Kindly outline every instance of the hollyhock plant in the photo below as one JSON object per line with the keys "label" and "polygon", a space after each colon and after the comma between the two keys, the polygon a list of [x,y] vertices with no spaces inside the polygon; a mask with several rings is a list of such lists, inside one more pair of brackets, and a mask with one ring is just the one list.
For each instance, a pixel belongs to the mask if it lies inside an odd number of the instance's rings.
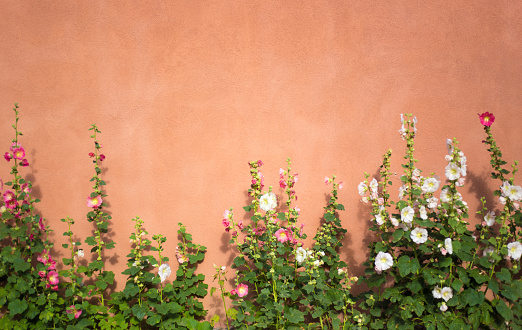
{"label": "hollyhock plant", "polygon": [[449,287],[445,287],[441,289],[441,298],[446,302],[450,300],[453,296],[452,289]]}
{"label": "hollyhock plant", "polygon": [[522,245],[520,242],[517,241],[507,244],[508,253],[508,257],[513,259],[514,260],[519,260],[522,254]]}
{"label": "hollyhock plant", "polygon": [[411,232],[410,236],[413,241],[417,244],[422,244],[426,242],[428,238],[428,234],[427,230],[423,228],[418,227],[414,229]]}
{"label": "hollyhock plant", "polygon": [[301,264],[302,263],[304,262],[307,256],[307,254],[306,250],[302,247],[298,247],[296,250],[296,261]]}
{"label": "hollyhock plant", "polygon": [[163,264],[159,267],[158,272],[158,274],[160,278],[162,283],[171,275],[171,269],[169,265],[167,264]]}
{"label": "hollyhock plant", "polygon": [[25,150],[21,147],[20,147],[13,150],[13,158],[15,159],[22,160],[25,156]]}
{"label": "hollyhock plant", "polygon": [[278,241],[282,243],[284,243],[290,240],[290,236],[288,230],[283,228],[281,228],[275,232],[275,236]]}
{"label": "hollyhock plant", "polygon": [[49,272],[47,276],[48,283],[51,285],[57,285],[59,283],[59,279],[58,274],[56,271],[53,270]]}
{"label": "hollyhock plant", "polygon": [[90,207],[95,208],[99,207],[102,203],[102,199],[101,195],[96,195],[98,196],[90,197],[90,195],[87,199],[87,206]]}
{"label": "hollyhock plant", "polygon": [[479,118],[482,125],[489,127],[494,123],[495,119],[494,115],[492,113],[486,112],[485,113],[479,114]]}
{"label": "hollyhock plant", "polygon": [[379,271],[383,271],[388,269],[392,267],[393,265],[393,260],[392,256],[388,253],[382,252],[382,251],[377,254],[377,255],[375,259],[375,269]]}
{"label": "hollyhock plant", "polygon": [[74,314],[74,318],[77,319],[81,316],[82,312],[82,310],[81,309],[77,310],[76,309],[74,305],[72,305],[67,309],[67,313],[70,314]]}
{"label": "hollyhock plant", "polygon": [[271,192],[261,196],[259,203],[261,209],[266,212],[273,210],[277,205],[277,198],[275,194]]}
{"label": "hollyhock plant", "polygon": [[239,297],[243,297],[247,295],[248,293],[248,286],[246,284],[242,283],[237,286],[235,290],[236,290],[236,292]]}

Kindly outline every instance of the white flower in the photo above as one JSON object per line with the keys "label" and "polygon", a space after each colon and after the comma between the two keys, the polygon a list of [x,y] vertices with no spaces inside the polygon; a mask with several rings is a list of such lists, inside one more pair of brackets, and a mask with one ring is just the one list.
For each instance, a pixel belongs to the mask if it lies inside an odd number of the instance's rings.
{"label": "white flower", "polygon": [[399,223],[398,221],[394,216],[393,218],[390,214],[390,220],[393,226],[397,227],[398,225],[399,227]]}
{"label": "white flower", "polygon": [[226,266],[222,266],[221,269],[221,271],[225,271],[226,270]]}
{"label": "white flower", "polygon": [[448,308],[445,302],[443,302],[440,307],[440,310],[443,312],[447,311]]}
{"label": "white flower", "polygon": [[490,211],[484,216],[484,220],[486,223],[486,225],[490,227],[494,225],[495,223],[495,217],[496,219],[495,213],[494,211]]}
{"label": "white flower", "polygon": [[425,179],[423,184],[421,188],[423,193],[433,193],[439,188],[440,182],[435,178],[427,178],[429,179]]}
{"label": "white flower", "polygon": [[383,225],[384,222],[381,215],[380,214],[376,214],[378,215],[375,215],[375,219],[376,223],[380,226]]}
{"label": "white flower", "polygon": [[276,195],[272,192],[270,192],[260,197],[260,202],[259,200],[260,208],[266,212],[267,212],[273,209],[277,206],[277,199]]}
{"label": "white flower", "polygon": [[368,189],[367,185],[363,182],[360,182],[359,186],[358,184],[358,191],[360,195],[361,196],[365,196],[366,192]]}
{"label": "white flower", "polygon": [[407,223],[411,223],[413,220],[414,215],[414,211],[412,207],[410,206],[406,206],[408,207],[404,207],[401,211],[401,221]]}
{"label": "white flower", "polygon": [[405,196],[404,195],[407,191],[407,186],[403,185],[404,186],[399,187],[399,199],[401,199]]}
{"label": "white flower", "polygon": [[448,150],[448,154],[452,154],[453,150],[452,140],[451,139],[447,139],[446,141],[446,145]]}
{"label": "white flower", "polygon": [[338,275],[341,275],[345,273],[345,272],[346,271],[341,268],[339,268],[338,271]]}
{"label": "white flower", "polygon": [[322,257],[326,256],[324,255],[326,254],[322,251],[318,251],[318,253],[316,253]]}
{"label": "white flower", "polygon": [[323,262],[319,260],[315,260],[313,263],[314,267],[316,267],[316,268],[322,265],[323,263]]}
{"label": "white flower", "polygon": [[377,193],[378,191],[378,183],[376,179],[374,177],[373,179],[370,183],[369,186],[371,190],[373,193]]}
{"label": "white flower", "polygon": [[437,286],[433,289],[432,293],[434,298],[437,299],[441,299],[442,297],[442,289],[438,286]]}
{"label": "white flower", "polygon": [[305,249],[301,247],[298,247],[296,251],[296,261],[299,263],[303,263],[307,256],[307,253]]}
{"label": "white flower", "polygon": [[466,176],[467,172],[467,166],[466,161],[467,163],[467,157],[462,155],[461,158],[461,172],[462,176]]}
{"label": "white flower", "polygon": [[438,204],[438,199],[436,197],[432,197],[427,199],[428,204],[428,208],[433,209],[437,208]]}
{"label": "white flower", "polygon": [[450,287],[445,287],[441,289],[442,300],[443,298],[446,303],[449,300],[453,297],[452,290]]}
{"label": "white flower", "polygon": [[426,220],[428,218],[427,213],[425,206],[421,206],[419,210],[420,215],[421,219]]}
{"label": "white flower", "polygon": [[84,250],[82,249],[78,249],[78,252],[77,250],[78,257],[84,257]]}
{"label": "white flower", "polygon": [[441,190],[441,194],[440,198],[441,202],[446,203],[452,202],[451,201],[453,197],[451,193],[448,188]]}
{"label": "white flower", "polygon": [[453,252],[452,246],[452,242],[451,238],[446,238],[444,242],[445,248],[449,254],[452,254]]}
{"label": "white flower", "polygon": [[393,264],[393,260],[392,256],[388,253],[385,253],[381,251],[377,255],[375,261],[375,268],[377,271],[381,271],[389,269]]}
{"label": "white flower", "polygon": [[170,276],[171,274],[171,269],[169,265],[167,264],[163,264],[159,267],[158,274],[162,283],[166,280],[166,278]]}
{"label": "white flower", "polygon": [[505,197],[509,198],[512,201],[520,201],[522,198],[522,188],[519,186],[517,186],[511,185]]}
{"label": "white flower", "polygon": [[461,173],[461,169],[455,164],[454,163],[450,163],[445,169],[445,174],[449,181],[457,180],[460,177]]}
{"label": "white flower", "polygon": [[520,242],[517,241],[507,244],[508,252],[508,257],[512,258],[512,259],[516,260],[520,259],[520,258],[522,254],[522,245]]}
{"label": "white flower", "polygon": [[495,260],[490,256],[495,252],[495,248],[491,246],[486,247],[483,252],[483,257],[488,257],[488,261],[492,262]]}
{"label": "white flower", "polygon": [[418,227],[414,229],[413,229],[410,235],[411,239],[417,244],[421,244],[426,242],[428,237],[428,233],[426,229]]}

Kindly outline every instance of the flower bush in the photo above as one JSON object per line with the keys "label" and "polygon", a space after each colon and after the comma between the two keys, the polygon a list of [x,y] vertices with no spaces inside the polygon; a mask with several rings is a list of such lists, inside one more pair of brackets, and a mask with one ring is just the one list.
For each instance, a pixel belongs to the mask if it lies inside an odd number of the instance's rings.
{"label": "flower bush", "polygon": [[[456,140],[446,140],[447,162],[442,179],[434,174],[424,175],[414,156],[414,140],[417,133],[417,118],[401,114],[400,137],[407,143],[399,189],[392,191],[391,150],[385,153],[379,176],[372,178],[367,174],[357,188],[362,202],[368,204],[374,241],[370,243],[365,273],[359,278],[352,275],[339,254],[345,232],[338,214],[345,208],[338,201],[338,192],[344,185],[333,176],[324,178],[324,183],[333,187],[323,217],[310,246],[306,243],[305,224],[299,221],[300,208],[296,205],[298,174],[292,172],[290,159],[286,168],[279,171],[279,195],[272,186],[266,188],[260,160],[250,162],[250,203],[242,208],[250,215],[250,220],[235,220],[233,209],[225,210],[221,222],[237,254],[232,265],[215,266],[214,280],[218,284],[209,291],[211,295],[218,291],[224,308],[224,323],[228,329],[447,329],[522,329],[522,282],[520,274],[522,219],[520,208],[522,189],[515,181],[517,161],[508,169],[491,131],[496,116],[487,112],[478,115],[486,136],[483,142],[490,154],[491,177],[499,183],[494,193],[499,210],[488,210],[485,198],[481,198],[481,209],[477,212],[483,221],[473,226],[469,222],[469,207],[459,191],[467,182],[467,158]],[[69,241],[62,245],[68,255],[60,261],[53,258],[54,246],[49,237],[52,230],[35,210],[38,199],[32,198],[32,183],[24,179],[20,171],[29,165],[18,128],[19,108],[15,103],[15,136],[3,158],[11,167],[12,180],[5,182],[0,179],[0,304],[3,308],[0,320],[0,329],[210,329],[220,321],[218,314],[205,322],[207,311],[200,300],[208,294],[205,276],[197,273],[197,267],[204,259],[206,247],[195,243],[183,224],[179,223],[178,236],[181,240],[173,252],[175,259],[171,262],[164,248],[167,238],[160,234],[149,237],[141,218],[134,218],[134,232],[130,234],[131,251],[127,256],[126,281],[123,290],[110,293],[108,288],[114,285],[115,273],[106,269],[104,261],[115,244],[109,237],[111,217],[105,210],[107,197],[102,176],[102,162],[106,159],[98,139],[100,132],[96,125],[91,126],[94,149],[88,153],[94,168],[92,192],[87,197],[87,221],[93,225],[93,235],[85,238],[86,248],[73,239],[74,220],[69,217],[62,219],[68,229],[63,234]],[[232,291],[227,286],[230,268],[234,271]],[[356,284],[365,291],[355,297],[351,290]]]}
{"label": "flower bush", "polygon": [[460,149],[456,140],[447,140],[448,154],[445,158],[448,163],[444,172],[445,180],[433,175],[423,176],[414,157],[414,141],[417,121],[409,115],[401,116],[402,126],[399,132],[406,144],[406,153],[398,201],[391,198],[390,162],[391,150],[385,154],[379,178],[373,178],[368,184],[369,176],[358,187],[363,202],[372,204],[372,229],[378,239],[369,245],[371,258],[365,263],[367,275],[359,280],[371,289],[362,295],[361,307],[368,312],[367,326],[374,329],[389,328],[412,328],[420,326],[429,329],[449,328],[458,329],[491,327],[497,329],[509,327],[514,329],[522,326],[520,300],[522,293],[522,282],[519,275],[522,246],[519,242],[522,224],[519,203],[522,198],[520,186],[514,185],[514,176],[517,171],[517,163],[513,164],[511,173],[503,167],[506,163],[491,133],[491,127],[496,117],[487,112],[479,116],[487,137],[484,143],[491,155],[492,178],[500,181],[499,189],[494,192],[502,207],[498,214],[485,208],[486,200],[482,199],[483,208],[478,213],[484,217],[484,222],[471,229],[468,222],[469,208],[458,190],[464,185],[467,172],[467,158]]}
{"label": "flower bush", "polygon": [[234,220],[233,209],[225,210],[222,221],[226,232],[231,234],[230,244],[237,248],[238,256],[234,259],[232,268],[236,269],[235,275],[236,287],[232,292],[226,292],[223,287],[226,276],[225,268],[216,267],[216,273],[223,301],[225,296],[233,299],[233,306],[229,309],[224,305],[226,312],[226,323],[228,328],[291,329],[314,328],[344,328],[362,316],[354,309],[355,301],[350,291],[351,286],[357,279],[348,275],[346,263],[341,260],[338,252],[345,230],[341,225],[337,212],[344,209],[343,205],[338,203],[337,193],[341,185],[335,182],[335,176],[331,179],[325,178],[325,184],[332,184],[332,190],[329,202],[325,209],[324,219],[314,238],[315,244],[305,249],[303,241],[306,237],[302,230],[305,224],[298,221],[300,210],[294,203],[297,199],[295,185],[299,176],[291,172],[290,159],[286,169],[280,169],[279,187],[284,189],[284,196],[277,197],[271,186],[265,191],[264,177],[260,171],[262,161],[250,161],[251,185],[248,191],[253,202],[243,208],[252,214],[249,223]]}
{"label": "flower bush", "polygon": [[[196,273],[196,267],[204,258],[206,247],[192,242],[192,237],[181,223],[178,233],[182,239],[176,251],[179,264],[174,281],[166,283],[172,271],[162,246],[167,240],[161,235],[152,236],[158,246],[153,248],[143,227],[144,221],[135,217],[135,231],[130,237],[133,248],[129,256],[128,268],[122,273],[128,276],[124,291],[108,294],[107,288],[114,283],[114,272],[105,269],[106,251],[113,248],[115,243],[107,237],[111,216],[104,211],[106,195],[103,188],[106,184],[102,178],[101,162],[106,158],[100,151],[102,147],[98,140],[99,129],[95,124],[90,128],[94,142],[94,151],[88,152],[94,166],[93,191],[87,198],[87,221],[93,224],[95,234],[86,238],[85,243],[91,248],[86,251],[80,247],[82,243],[73,241],[73,230],[74,220],[69,217],[61,220],[68,225],[68,230],[62,234],[69,238],[69,242],[61,246],[70,251],[70,258],[62,258],[63,267],[58,272],[57,261],[52,257],[53,243],[49,241],[50,228],[40,216],[36,214],[34,206],[39,200],[31,198],[32,184],[22,178],[19,169],[29,164],[19,138],[23,134],[18,130],[19,108],[16,103],[14,109],[15,117],[15,137],[9,150],[3,155],[7,162],[13,161],[11,171],[13,179],[5,184],[0,179],[3,201],[0,207],[0,239],[2,243],[0,255],[0,304],[6,311],[0,319],[0,329],[87,329],[137,329],[148,328],[171,329],[211,329],[210,323],[202,320],[207,313],[199,299],[207,295],[207,285],[203,283],[205,275]],[[92,260],[86,265],[79,260],[84,257]],[[158,258],[153,257],[152,252],[158,253]]]}

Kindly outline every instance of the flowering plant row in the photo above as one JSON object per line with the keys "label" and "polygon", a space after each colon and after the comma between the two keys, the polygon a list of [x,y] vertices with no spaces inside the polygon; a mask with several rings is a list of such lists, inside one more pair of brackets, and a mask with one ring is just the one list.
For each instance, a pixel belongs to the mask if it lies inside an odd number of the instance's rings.
{"label": "flowering plant row", "polygon": [[106,184],[101,177],[102,172],[101,163],[106,157],[99,152],[102,147],[98,140],[99,130],[95,124],[90,128],[94,142],[94,150],[88,154],[94,164],[93,191],[87,198],[87,220],[93,224],[94,234],[84,240],[91,249],[83,250],[81,241],[73,241],[73,230],[74,220],[68,217],[61,220],[68,225],[68,230],[62,234],[70,240],[61,246],[69,251],[71,257],[62,259],[63,267],[58,272],[57,263],[52,254],[53,244],[49,239],[50,227],[45,225],[45,220],[35,213],[34,204],[40,201],[31,197],[32,184],[22,178],[19,169],[29,165],[19,137],[23,134],[18,130],[19,108],[15,103],[15,137],[9,150],[4,156],[5,160],[13,163],[11,170],[12,180],[4,183],[0,178],[0,187],[3,199],[0,208],[0,239],[2,243],[0,254],[0,304],[5,312],[0,320],[1,329],[140,329],[144,328],[177,329],[211,329],[210,323],[202,320],[207,313],[199,299],[206,296],[208,286],[204,282],[204,274],[196,274],[196,267],[204,258],[206,247],[192,242],[192,238],[181,223],[178,233],[182,240],[175,251],[179,265],[173,283],[165,282],[172,272],[162,246],[167,240],[161,235],[153,235],[154,246],[149,240],[141,219],[135,217],[135,232],[129,236],[133,247],[128,256],[127,269],[122,273],[129,276],[123,291],[111,292],[110,286],[114,284],[114,272],[105,269],[106,251],[116,245],[107,235],[111,218],[104,210],[106,195],[103,188]]}
{"label": "flowering plant row", "polygon": [[[338,202],[338,192],[343,186],[334,175],[324,181],[333,188],[322,219],[311,244],[308,248],[295,190],[299,175],[292,171],[289,158],[286,169],[280,169],[278,189],[266,188],[260,160],[250,162],[250,203],[242,208],[251,214],[250,220],[236,220],[232,207],[224,212],[221,222],[238,254],[230,267],[215,265],[217,287],[211,288],[210,294],[219,293],[224,306],[224,320],[215,314],[209,322],[203,320],[207,313],[200,300],[208,294],[204,275],[196,273],[197,265],[203,261],[206,247],[193,243],[192,237],[180,222],[178,234],[181,239],[174,253],[179,265],[172,282],[167,280],[173,273],[164,246],[167,237],[154,234],[150,240],[142,219],[135,217],[135,231],[130,236],[131,246],[126,271],[127,280],[122,291],[113,292],[114,273],[106,269],[104,261],[115,244],[108,235],[111,218],[104,210],[106,197],[101,165],[104,159],[96,125],[91,126],[94,150],[88,154],[94,164],[93,191],[87,198],[87,220],[93,224],[94,234],[84,239],[89,249],[81,249],[82,243],[73,241],[73,219],[66,217],[68,243],[62,245],[70,254],[59,268],[53,256],[53,244],[49,239],[50,228],[35,211],[31,183],[23,179],[18,170],[30,164],[20,140],[18,105],[15,105],[15,137],[4,159],[12,164],[12,181],[1,182],[0,225],[0,302],[5,312],[0,320],[1,328],[112,329],[209,329],[220,321],[229,329],[354,329],[413,328],[439,329],[522,328],[522,283],[519,272],[522,247],[520,241],[522,218],[519,204],[522,200],[522,188],[515,184],[516,161],[509,172],[490,130],[496,118],[487,112],[478,117],[486,133],[485,143],[491,155],[492,178],[500,182],[496,192],[501,210],[489,210],[483,197],[480,213],[484,221],[472,228],[468,222],[469,208],[459,191],[466,182],[468,161],[456,140],[447,140],[445,180],[432,174],[424,176],[414,156],[414,139],[417,132],[417,119],[409,115],[401,115],[400,137],[407,143],[397,200],[392,197],[391,150],[385,153],[379,176],[374,178],[367,175],[357,188],[363,202],[371,208],[371,229],[376,238],[369,246],[370,251],[364,276],[353,276],[339,254],[345,232],[338,215],[345,207]],[[351,290],[357,284],[368,290],[356,296]],[[232,291],[226,290],[229,277],[235,282]],[[228,275],[229,268],[235,269],[233,276]]]}

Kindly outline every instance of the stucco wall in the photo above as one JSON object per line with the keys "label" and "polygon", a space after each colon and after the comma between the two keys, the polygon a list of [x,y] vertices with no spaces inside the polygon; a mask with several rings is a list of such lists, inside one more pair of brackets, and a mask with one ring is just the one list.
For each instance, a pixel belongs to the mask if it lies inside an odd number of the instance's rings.
{"label": "stucco wall", "polygon": [[[369,209],[359,202],[356,187],[366,171],[374,175],[387,148],[394,149],[393,167],[399,174],[404,145],[398,134],[400,113],[414,113],[420,123],[416,146],[420,169],[443,176],[446,138],[456,137],[468,158],[468,182],[463,191],[473,213],[478,209],[477,196],[487,196],[490,207],[496,204],[490,191],[498,184],[489,180],[488,155],[481,141],[484,136],[477,114],[488,110],[497,116],[493,130],[507,160],[521,159],[522,89],[522,3],[514,1],[82,1],[0,1],[0,142],[6,152],[12,138],[13,102],[20,102],[22,119],[19,124],[30,164],[23,174],[34,182],[36,196],[42,200],[37,209],[54,228],[55,255],[61,255],[62,232],[66,230],[60,219],[68,215],[76,220],[74,231],[83,240],[93,229],[85,220],[93,170],[87,153],[93,150],[88,130],[92,122],[100,126],[103,149],[108,210],[113,217],[112,238],[119,243],[110,253],[113,271],[120,272],[130,247],[127,239],[133,228],[132,217],[141,216],[149,232],[168,235],[167,253],[174,263],[177,223],[184,222],[196,241],[210,248],[201,267],[210,285],[214,265],[229,265],[235,254],[221,225],[222,212],[232,206],[241,218],[249,182],[248,160],[263,159],[267,185],[274,185],[277,193],[278,170],[289,156],[300,179],[296,185],[302,222],[306,223],[305,231],[311,236],[319,223],[329,190],[322,178],[336,174],[345,185],[339,200],[347,207],[340,217],[348,229],[343,255],[356,276],[363,274],[361,264],[367,256],[365,241],[372,238],[368,229]],[[221,305],[216,297],[205,300],[211,316]],[[0,165],[0,178],[8,178],[9,164]]]}

